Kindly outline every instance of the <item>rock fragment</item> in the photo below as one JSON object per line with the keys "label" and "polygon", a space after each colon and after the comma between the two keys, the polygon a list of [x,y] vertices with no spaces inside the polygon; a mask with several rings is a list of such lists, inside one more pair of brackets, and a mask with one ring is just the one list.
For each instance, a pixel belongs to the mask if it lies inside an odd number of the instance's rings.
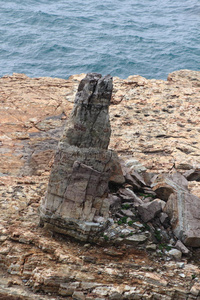
{"label": "rock fragment", "polygon": [[128,201],[129,202],[133,202],[136,208],[139,204],[142,204],[143,202],[131,189],[127,188],[121,188],[120,190],[119,188],[118,194],[119,192],[119,196],[123,197],[121,198]]}
{"label": "rock fragment", "polygon": [[167,202],[167,201],[172,193],[176,192],[177,188],[177,186],[180,186],[186,190],[188,190],[188,182],[184,176],[177,172],[173,173],[175,174],[163,174],[156,176],[155,177],[153,181],[152,188],[159,198]]}
{"label": "rock fragment", "polygon": [[180,260],[182,256],[182,252],[179,250],[175,249],[171,249],[168,253],[170,256],[177,260]]}
{"label": "rock fragment", "polygon": [[[200,295],[200,283],[198,282],[196,282],[192,287],[190,291],[192,295],[196,296],[196,297]],[[196,299],[198,299],[197,297]]]}
{"label": "rock fragment", "polygon": [[170,225],[170,221],[169,217],[166,213],[162,212],[160,215],[160,220],[161,224],[165,227],[163,228],[168,228]]}
{"label": "rock fragment", "polygon": [[138,206],[138,212],[144,222],[148,222],[156,217],[162,210],[162,205],[160,201],[157,201],[156,199],[151,202],[145,203],[144,203]]}
{"label": "rock fragment", "polygon": [[189,250],[180,240],[178,240],[175,245],[175,248],[181,251],[182,253],[187,255],[187,253],[188,255],[190,251]]}

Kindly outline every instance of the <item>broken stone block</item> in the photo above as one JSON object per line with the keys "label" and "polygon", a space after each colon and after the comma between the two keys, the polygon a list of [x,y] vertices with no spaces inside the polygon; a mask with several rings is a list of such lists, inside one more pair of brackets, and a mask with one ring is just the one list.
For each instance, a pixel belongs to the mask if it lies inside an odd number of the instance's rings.
{"label": "broken stone block", "polygon": [[176,192],[177,188],[180,186],[185,189],[188,190],[188,182],[184,176],[177,172],[174,173],[169,175],[167,174],[163,174],[156,176],[153,183],[152,182],[152,187],[153,191],[157,194],[157,197],[167,202],[167,199],[168,201],[170,195],[174,192]]}
{"label": "broken stone block", "polygon": [[157,249],[157,245],[155,244],[150,244],[146,246],[146,250],[151,251],[155,251]]}
{"label": "broken stone block", "polygon": [[122,295],[121,294],[117,292],[114,292],[109,296],[109,300],[121,300],[122,299]]}
{"label": "broken stone block", "polygon": [[101,214],[105,216],[106,212],[105,210],[108,205],[109,205],[109,211],[107,208],[107,212],[111,213],[111,215],[113,215],[117,212],[118,212],[121,207],[121,200],[118,196],[111,194],[109,194],[107,198],[104,199],[102,207],[100,213],[101,211]]}
{"label": "broken stone block", "polygon": [[200,213],[199,215],[200,209],[200,198],[196,196],[191,194],[183,189],[179,188],[176,193],[174,193],[170,196],[165,208],[166,213],[169,215],[173,231],[177,238],[178,238],[187,246],[196,247],[200,247]]}
{"label": "broken stone block", "polygon": [[[108,184],[110,180],[119,184],[124,182],[124,178],[122,172],[117,154],[108,148],[111,131],[108,111],[112,92],[112,78],[109,74],[103,78],[100,74],[92,73],[87,75],[81,81],[75,98],[73,110],[58,146],[50,176],[48,187],[45,198],[42,201],[40,207],[40,220],[42,224],[54,231],[69,235],[83,241],[93,241],[97,239],[98,233],[106,227],[110,208],[113,204],[113,200],[108,201]],[[105,218],[105,223],[99,223],[95,221],[98,216]]]}
{"label": "broken stone block", "polygon": [[160,201],[154,200],[152,202],[144,203],[139,205],[138,208],[138,212],[140,216],[144,222],[148,222],[156,217],[162,210],[162,205]]}
{"label": "broken stone block", "polygon": [[144,234],[134,234],[131,236],[125,237],[124,241],[122,241],[126,244],[131,245],[135,245],[143,243],[147,241],[147,236]]}
{"label": "broken stone block", "polygon": [[166,213],[162,212],[160,215],[160,221],[162,225],[166,228],[168,228],[170,225],[170,221],[169,217]]}
{"label": "broken stone block", "polygon": [[189,250],[180,240],[178,240],[175,245],[175,248],[181,251],[182,253],[187,255],[187,253],[188,255],[190,251]]}
{"label": "broken stone block", "polygon": [[146,184],[142,176],[137,172],[132,170],[130,173],[131,177],[142,187],[146,186]]}
{"label": "broken stone block", "polygon": [[120,188],[118,192],[120,197],[123,199],[121,200],[126,200],[134,203],[134,206],[138,206],[138,205],[143,203],[143,202],[131,189],[127,188]]}
{"label": "broken stone block", "polygon": [[144,193],[150,197],[156,197],[156,193],[150,188],[146,186],[147,187],[143,187],[143,193]]}
{"label": "broken stone block", "polygon": [[136,215],[129,209],[122,209],[121,212],[124,216],[129,217],[133,217]]}
{"label": "broken stone block", "polygon": [[146,184],[141,174],[140,174],[132,169],[132,170],[126,167],[123,167],[123,173],[127,183],[129,183],[132,187],[134,191],[144,190],[142,188],[146,186]]}
{"label": "broken stone block", "polygon": [[199,282],[195,282],[190,291],[190,293],[196,297],[198,297],[198,298],[193,298],[198,300],[200,298],[198,296],[200,295],[200,283]]}
{"label": "broken stone block", "polygon": [[72,296],[72,295],[77,288],[79,288],[80,284],[79,282],[74,282],[72,283],[64,283],[60,284],[60,287],[58,291],[58,294],[62,296]]}
{"label": "broken stone block", "polygon": [[186,178],[178,172],[175,172],[169,175],[159,175],[154,181],[153,186],[153,190],[159,195],[161,199],[165,200],[167,203],[164,210],[169,216],[173,231],[177,238],[181,240],[186,246],[196,247],[200,247],[200,219],[199,215],[200,207],[200,198],[196,196],[191,194],[188,189],[188,182]]}
{"label": "broken stone block", "polygon": [[172,249],[168,252],[169,256],[170,256],[177,260],[180,260],[182,256],[182,252],[176,249]]}

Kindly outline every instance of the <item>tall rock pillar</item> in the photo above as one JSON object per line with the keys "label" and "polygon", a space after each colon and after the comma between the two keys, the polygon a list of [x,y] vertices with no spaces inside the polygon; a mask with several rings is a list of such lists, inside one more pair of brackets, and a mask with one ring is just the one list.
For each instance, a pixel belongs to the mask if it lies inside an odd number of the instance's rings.
{"label": "tall rock pillar", "polygon": [[45,197],[42,201],[40,208],[40,218],[42,223],[54,231],[69,235],[84,241],[91,241],[95,240],[100,232],[107,226],[107,222],[109,215],[109,206],[107,203],[108,183],[111,178],[120,183],[124,180],[116,153],[108,149],[111,131],[108,112],[112,91],[112,78],[109,74],[103,78],[100,74],[92,73],[87,75],[80,83],[75,99],[74,107],[70,118],[64,131],[64,135],[60,141],[50,176],[47,192]]}

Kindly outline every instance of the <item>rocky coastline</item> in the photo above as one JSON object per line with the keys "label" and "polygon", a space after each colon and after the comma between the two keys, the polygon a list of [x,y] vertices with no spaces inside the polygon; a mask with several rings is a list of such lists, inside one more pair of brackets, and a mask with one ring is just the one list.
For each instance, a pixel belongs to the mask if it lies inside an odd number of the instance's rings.
{"label": "rocky coastline", "polygon": [[[181,70],[169,74],[168,80],[148,80],[138,75],[130,76],[124,80],[114,77],[113,82],[113,91],[110,108],[110,121],[112,129],[109,147],[118,153],[126,183],[116,190],[116,183],[109,186],[112,197],[108,200],[116,205],[112,206],[114,221],[109,230],[102,235],[102,243],[98,244],[77,241],[39,226],[39,216],[38,209],[45,194],[57,146],[73,107],[75,96],[80,80],[84,78],[85,74],[71,76],[68,80],[54,78],[30,78],[23,74],[15,74],[0,78],[1,99],[0,172],[1,213],[0,236],[0,261],[2,269],[0,276],[0,299],[158,299],[200,299],[200,272],[199,265],[200,251],[199,240],[191,238],[190,232],[185,234],[181,243],[182,233],[187,226],[183,224],[180,230],[177,224],[182,222],[183,212],[177,217],[180,210],[180,196],[186,208],[184,218],[191,221],[191,215],[186,213],[194,204],[192,217],[199,206],[200,184],[200,71]],[[198,238],[199,222],[199,211],[196,211],[192,229]],[[186,197],[190,202],[185,201]]]}

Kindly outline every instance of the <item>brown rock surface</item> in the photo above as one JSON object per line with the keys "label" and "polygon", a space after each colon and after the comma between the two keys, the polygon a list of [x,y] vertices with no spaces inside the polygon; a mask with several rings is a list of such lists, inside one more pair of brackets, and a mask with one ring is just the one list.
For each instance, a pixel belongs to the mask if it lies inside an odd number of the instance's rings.
{"label": "brown rock surface", "polygon": [[[27,299],[60,299],[74,296],[89,299],[97,298],[106,299],[126,299],[135,297],[146,299],[154,298],[161,299],[199,299],[199,248],[193,252],[193,261],[189,261],[185,258],[182,262],[166,261],[156,253],[147,255],[145,251],[136,249],[131,245],[114,247],[108,245],[104,248],[91,245],[82,245],[63,237],[52,234],[37,226],[39,222],[38,209],[40,199],[44,196],[55,151],[66,121],[72,109],[74,98],[79,82],[85,75],[71,76],[68,80],[47,78],[29,78],[21,73],[11,76],[5,76],[0,79],[0,111],[1,115],[0,140],[0,201],[1,205],[0,220],[0,261],[1,267],[0,296]],[[173,166],[183,173],[192,168],[198,170],[200,162],[200,105],[200,73],[186,70],[170,73],[168,81],[158,80],[148,80],[139,76],[131,76],[125,80],[114,78],[114,89],[110,109],[112,130],[110,147],[126,159],[136,159],[147,168],[148,174],[172,170]],[[199,197],[200,193],[200,181],[189,181],[189,190]],[[44,291],[49,295],[36,294]]]}
{"label": "brown rock surface", "polygon": [[[111,142],[110,147],[128,158],[136,157],[148,170],[157,171],[168,171],[174,166],[180,170],[185,170],[198,167],[200,163],[199,153],[200,143],[199,139],[200,125],[200,119],[199,72],[183,70],[169,74],[169,81],[157,80],[148,80],[139,76],[130,76],[125,80],[114,78],[114,87],[110,110],[110,118],[112,126]],[[75,95],[79,82],[85,75],[71,76],[69,80],[46,78],[29,78],[22,74],[15,74],[11,76],[5,76],[0,79],[1,97],[1,173],[17,174],[22,173],[27,175],[48,172],[50,162],[63,130],[64,123],[72,108]]]}

